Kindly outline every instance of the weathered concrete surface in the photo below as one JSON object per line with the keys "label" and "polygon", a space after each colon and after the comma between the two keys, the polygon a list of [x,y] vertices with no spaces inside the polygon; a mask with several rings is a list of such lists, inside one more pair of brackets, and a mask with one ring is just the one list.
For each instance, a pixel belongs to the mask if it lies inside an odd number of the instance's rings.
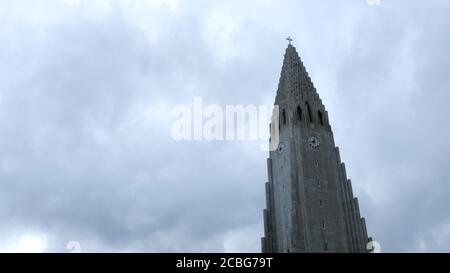
{"label": "weathered concrete surface", "polygon": [[366,245],[369,239],[367,233],[364,219],[360,217],[358,202],[352,192],[351,182],[347,179],[345,167],[340,158],[339,149],[335,146],[333,134],[329,123],[328,114],[294,47],[290,44],[286,51],[275,103],[280,108],[280,142],[279,149],[270,153],[268,161],[268,181],[266,185],[266,193],[267,207],[264,212],[265,235],[262,239],[262,252],[367,252]]}

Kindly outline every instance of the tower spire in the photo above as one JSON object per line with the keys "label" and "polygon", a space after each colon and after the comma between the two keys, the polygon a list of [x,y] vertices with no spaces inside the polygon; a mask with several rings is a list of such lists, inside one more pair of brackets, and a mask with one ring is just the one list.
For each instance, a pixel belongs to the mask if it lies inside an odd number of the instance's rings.
{"label": "tower spire", "polygon": [[292,44],[293,38],[288,37],[289,44],[285,51],[283,63],[275,101],[276,105],[284,106],[285,103],[292,102],[296,100],[293,96],[300,96],[305,97],[311,95],[315,95],[314,85],[311,80],[301,59],[296,49]]}

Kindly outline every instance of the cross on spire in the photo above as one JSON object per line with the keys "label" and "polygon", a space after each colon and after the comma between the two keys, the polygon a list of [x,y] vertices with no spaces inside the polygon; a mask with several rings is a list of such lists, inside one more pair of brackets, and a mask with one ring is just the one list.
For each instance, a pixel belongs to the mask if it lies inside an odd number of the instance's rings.
{"label": "cross on spire", "polygon": [[291,43],[293,40],[290,36],[287,38],[286,39],[289,43],[290,46],[291,44]]}

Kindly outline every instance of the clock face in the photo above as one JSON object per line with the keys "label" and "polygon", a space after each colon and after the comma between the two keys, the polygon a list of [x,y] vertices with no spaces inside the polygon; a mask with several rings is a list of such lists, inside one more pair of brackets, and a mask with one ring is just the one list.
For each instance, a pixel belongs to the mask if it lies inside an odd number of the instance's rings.
{"label": "clock face", "polygon": [[320,144],[320,140],[316,137],[314,136],[310,136],[308,139],[308,144],[313,148],[318,148]]}
{"label": "clock face", "polygon": [[280,155],[284,150],[285,146],[284,143],[281,142],[278,147],[277,151]]}

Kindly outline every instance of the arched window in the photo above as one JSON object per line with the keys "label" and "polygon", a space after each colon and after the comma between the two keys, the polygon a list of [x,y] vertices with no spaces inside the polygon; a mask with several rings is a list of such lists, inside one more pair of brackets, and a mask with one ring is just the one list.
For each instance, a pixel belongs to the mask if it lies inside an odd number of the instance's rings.
{"label": "arched window", "polygon": [[287,121],[286,116],[286,112],[284,108],[283,110],[283,114],[282,112],[283,116],[283,123],[285,126]]}
{"label": "arched window", "polygon": [[324,124],[323,119],[323,115],[321,111],[319,109],[318,114],[319,120],[321,125],[323,125]]}
{"label": "arched window", "polygon": [[307,111],[309,119],[309,120],[312,124],[313,120],[313,119],[310,106],[308,102],[306,102]]}
{"label": "arched window", "polygon": [[302,111],[300,106],[297,106],[297,116],[299,121],[302,121]]}

